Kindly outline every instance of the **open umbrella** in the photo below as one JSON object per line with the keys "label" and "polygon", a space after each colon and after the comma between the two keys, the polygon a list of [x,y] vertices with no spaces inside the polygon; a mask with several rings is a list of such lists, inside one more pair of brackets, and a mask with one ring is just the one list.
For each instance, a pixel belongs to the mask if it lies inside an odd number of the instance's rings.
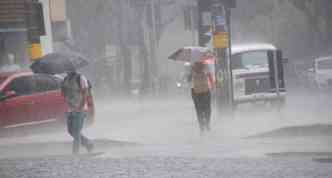
{"label": "open umbrella", "polygon": [[204,56],[211,53],[211,52],[208,48],[204,47],[194,46],[187,46],[177,50],[167,58],[177,61],[188,62],[192,63],[197,62],[203,59]]}
{"label": "open umbrella", "polygon": [[194,63],[196,62],[200,62],[206,65],[209,72],[214,73],[215,69],[215,66],[216,58],[209,49],[205,47],[195,46],[187,46],[177,50],[172,54],[168,57],[168,58],[172,60],[177,61],[185,62],[185,65],[190,66]]}
{"label": "open umbrella", "polygon": [[57,74],[59,74],[76,70],[87,65],[88,65],[88,60],[83,56],[81,54],[72,52],[70,53],[66,52],[68,53],[54,53],[48,54],[44,56],[40,59],[33,63],[30,67],[34,73]]}

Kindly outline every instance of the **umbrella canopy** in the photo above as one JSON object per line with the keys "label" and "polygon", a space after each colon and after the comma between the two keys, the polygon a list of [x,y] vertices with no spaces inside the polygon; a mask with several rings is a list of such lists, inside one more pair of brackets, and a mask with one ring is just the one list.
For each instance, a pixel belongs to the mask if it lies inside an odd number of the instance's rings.
{"label": "umbrella canopy", "polygon": [[76,70],[87,65],[88,65],[88,60],[80,54],[71,52],[73,53],[54,53],[48,54],[44,56],[40,59],[32,64],[30,67],[34,73],[56,74],[59,74]]}
{"label": "umbrella canopy", "polygon": [[167,58],[177,61],[188,62],[192,63],[200,61],[205,55],[211,53],[211,52],[208,48],[204,47],[194,46],[186,46],[188,47],[184,47],[177,50],[171,55]]}

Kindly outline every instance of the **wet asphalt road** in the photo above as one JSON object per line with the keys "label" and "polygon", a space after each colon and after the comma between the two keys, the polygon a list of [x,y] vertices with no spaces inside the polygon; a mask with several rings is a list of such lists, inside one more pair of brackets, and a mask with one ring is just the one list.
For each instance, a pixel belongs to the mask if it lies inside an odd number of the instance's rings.
{"label": "wet asphalt road", "polygon": [[[83,132],[96,142],[95,154],[85,154],[84,149],[80,156],[70,156],[71,139],[65,132],[42,134],[13,139],[1,139],[0,146],[0,178],[27,177],[31,178],[48,177],[85,177],[89,178],[98,177],[191,177],[291,177],[332,177],[332,161],[328,158],[332,156],[332,138],[328,135],[320,135],[301,137],[294,137],[245,139],[245,137],[285,126],[318,123],[329,123],[329,117],[320,117],[318,121],[315,114],[317,109],[309,106],[316,106],[315,103],[290,103],[290,107],[281,115],[277,114],[272,110],[266,109],[262,112],[251,112],[244,109],[233,118],[213,118],[213,128],[212,132],[202,137],[199,134],[192,104],[189,97],[177,99],[165,99],[161,102],[154,100],[141,100],[137,99],[125,101],[97,101],[97,119],[94,126]],[[307,107],[307,111],[295,110],[298,106]],[[322,112],[326,112],[323,107],[318,109]]]}
{"label": "wet asphalt road", "polygon": [[25,159],[9,160],[4,160],[0,161],[0,176],[11,178],[17,177],[28,178],[57,178],[61,177],[104,178],[112,177],[127,178],[145,177],[170,178],[194,178],[217,177],[254,178],[260,177],[267,178],[278,178],[282,177],[297,178],[328,178],[332,176],[332,169],[331,164],[324,164],[318,163],[305,159],[279,159],[257,158],[236,158],[232,159],[228,158],[223,159],[205,158],[166,157],[150,157],[128,158],[93,158],[83,157],[79,158],[67,157],[57,157],[55,158]]}

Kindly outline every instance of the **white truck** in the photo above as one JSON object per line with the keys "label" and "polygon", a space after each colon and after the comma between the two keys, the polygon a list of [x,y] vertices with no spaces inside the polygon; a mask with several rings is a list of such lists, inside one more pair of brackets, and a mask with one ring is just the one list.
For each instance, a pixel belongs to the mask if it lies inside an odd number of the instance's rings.
{"label": "white truck", "polygon": [[232,68],[233,86],[234,104],[235,106],[246,103],[255,103],[262,102],[269,103],[273,106],[281,106],[285,103],[286,93],[284,76],[283,67],[283,63],[286,59],[283,60],[281,51],[271,44],[252,44],[248,45],[234,45],[232,48],[232,55],[231,62]]}
{"label": "white truck", "polygon": [[[267,103],[273,106],[283,106],[286,98],[286,93],[283,69],[283,61],[281,51],[271,44],[251,44],[247,45],[232,45],[232,57],[231,59],[233,91],[233,102],[235,107],[241,104],[250,103]],[[186,92],[190,86],[187,80],[190,68],[190,65],[185,66],[184,70],[176,83],[178,88],[184,88]],[[209,64],[214,69],[215,64]],[[276,82],[278,79],[279,83]]]}

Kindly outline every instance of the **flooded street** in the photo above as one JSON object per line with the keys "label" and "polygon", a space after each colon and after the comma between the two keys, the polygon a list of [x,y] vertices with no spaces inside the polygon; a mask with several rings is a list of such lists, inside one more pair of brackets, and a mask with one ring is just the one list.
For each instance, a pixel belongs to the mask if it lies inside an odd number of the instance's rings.
{"label": "flooded street", "polygon": [[242,158],[232,159],[194,158],[172,157],[147,157],[115,159],[113,158],[63,158],[60,157],[56,158],[47,158],[28,160],[11,160],[4,164],[0,161],[1,170],[6,170],[7,172],[2,171],[0,174],[3,177],[49,177],[53,178],[60,177],[82,177],[86,178],[97,177],[95,178],[118,177],[124,178],[131,177],[137,178],[142,177],[160,177],[164,178],[175,177],[181,178],[202,177],[237,177],[235,178],[246,177],[250,178],[257,177],[281,177],[300,178],[319,177],[326,178],[331,177],[332,171],[330,164],[319,164],[306,159],[272,159],[262,158],[258,159]]}
{"label": "flooded street", "polygon": [[290,178],[332,178],[332,21],[331,0],[185,0],[0,0],[0,178],[137,178],[218,178],[222,177],[249,178],[285,177]]}
{"label": "flooded street", "polygon": [[[305,102],[295,103],[291,102],[281,116],[270,109],[260,112],[247,108],[243,108],[232,118],[218,118],[214,114],[212,122],[212,131],[204,136],[200,136],[194,113],[192,102],[189,97],[182,96],[177,98],[165,97],[162,101],[154,99],[144,100],[138,98],[130,100],[116,100],[108,101],[98,100],[95,124],[83,132],[96,142],[95,154],[86,154],[86,150],[82,148],[80,156],[71,156],[71,139],[64,130],[62,132],[28,136],[15,139],[2,139],[0,148],[1,152],[0,173],[1,177],[44,177],[332,177],[332,169],[328,158],[332,156],[332,138],[328,131],[331,127],[327,125],[319,125],[319,123],[329,123],[328,118],[309,118],[315,108],[308,107],[307,111],[290,112],[300,104],[305,105]],[[326,158],[326,162],[318,160]]]}

